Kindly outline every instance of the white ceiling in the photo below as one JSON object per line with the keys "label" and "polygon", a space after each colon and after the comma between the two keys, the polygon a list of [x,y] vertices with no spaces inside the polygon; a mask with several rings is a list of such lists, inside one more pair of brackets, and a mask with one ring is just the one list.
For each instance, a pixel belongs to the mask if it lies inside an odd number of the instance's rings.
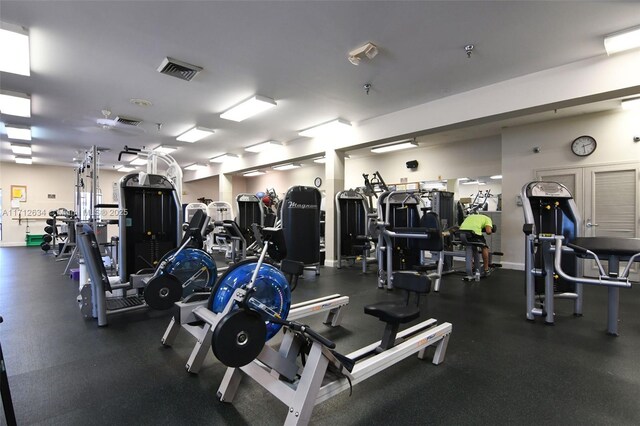
{"label": "white ceiling", "polygon": [[[522,75],[604,54],[603,35],[640,24],[640,2],[463,1],[352,1],[195,1],[69,1],[2,0],[0,21],[28,27],[31,37],[32,73],[30,77],[0,73],[2,89],[32,94],[32,119],[4,116],[2,122],[33,125],[34,163],[70,164],[76,152],[94,145],[112,149],[101,157],[106,165],[115,164],[118,152],[125,145],[154,147],[160,143],[181,147],[174,155],[182,165],[205,161],[216,153],[243,153],[244,147],[269,139],[295,144],[300,130],[338,117],[357,122]],[[255,93],[276,99],[278,107],[240,123],[220,119],[218,114]],[[191,83],[156,72],[165,55],[205,68]],[[103,130],[96,123],[105,107],[117,115],[128,115],[145,120],[137,131]],[[381,50],[375,59],[354,66],[347,61],[347,52],[370,40]],[[194,144],[177,142],[174,137],[195,125],[216,129],[216,134]],[[154,105],[144,108],[129,103],[131,97],[150,100]],[[8,142],[0,144],[2,160],[12,161]],[[477,46],[471,58],[467,58],[463,48],[468,42]],[[373,84],[368,96],[361,87],[366,83]],[[454,133],[441,139],[465,136]],[[159,132],[155,123],[164,123]],[[492,132],[504,124],[494,124]]]}

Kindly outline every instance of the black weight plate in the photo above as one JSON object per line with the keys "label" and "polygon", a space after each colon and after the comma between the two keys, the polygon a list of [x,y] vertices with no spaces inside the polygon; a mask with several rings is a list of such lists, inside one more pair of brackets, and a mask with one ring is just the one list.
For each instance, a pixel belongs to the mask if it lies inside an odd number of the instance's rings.
{"label": "black weight plate", "polygon": [[54,232],[54,227],[52,226],[46,226],[44,229],[45,233],[48,234],[53,234]]}
{"label": "black weight plate", "polygon": [[225,366],[236,368],[241,367],[248,364],[256,358],[260,353],[265,344],[267,329],[264,321],[258,313],[242,309],[238,309],[227,313],[217,325],[214,330],[212,338],[212,350],[217,359],[221,361]]}
{"label": "black weight plate", "polygon": [[148,306],[157,310],[166,310],[172,307],[174,303],[180,300],[182,296],[182,286],[180,280],[173,275],[165,273],[149,280],[147,285],[144,290],[144,298]]}
{"label": "black weight plate", "polygon": [[40,244],[40,246],[43,251],[48,251],[52,248],[51,247],[48,243],[44,242]]}
{"label": "black weight plate", "polygon": [[43,234],[42,240],[47,243],[48,243],[52,241],[52,236],[49,234],[45,234],[44,236]]}
{"label": "black weight plate", "polygon": [[53,226],[54,224],[54,219],[50,218],[48,219],[46,219],[46,224],[49,225]]}

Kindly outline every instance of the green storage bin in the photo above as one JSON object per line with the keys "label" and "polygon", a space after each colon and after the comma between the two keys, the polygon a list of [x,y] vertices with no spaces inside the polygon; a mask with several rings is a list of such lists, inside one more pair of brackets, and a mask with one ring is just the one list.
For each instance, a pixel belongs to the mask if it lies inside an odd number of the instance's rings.
{"label": "green storage bin", "polygon": [[43,234],[27,234],[26,237],[26,246],[30,247],[33,246],[38,246],[38,248],[43,241]]}

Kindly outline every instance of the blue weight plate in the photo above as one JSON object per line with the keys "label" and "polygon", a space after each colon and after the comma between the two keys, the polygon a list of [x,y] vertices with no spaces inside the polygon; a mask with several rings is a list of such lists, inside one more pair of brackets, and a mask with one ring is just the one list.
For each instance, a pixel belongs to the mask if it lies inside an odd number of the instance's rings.
{"label": "blue weight plate", "polygon": [[[215,263],[205,251],[193,248],[186,248],[181,251],[165,269],[164,273],[170,274],[176,277],[183,285],[182,298],[186,297],[196,291],[210,290],[213,286],[217,277],[217,268]],[[175,250],[166,253],[161,262],[173,254]]]}
{"label": "blue weight plate", "polygon": [[[251,295],[275,312],[282,318],[287,319],[291,303],[291,295],[288,282],[280,270],[267,263],[263,263],[256,278],[255,291]],[[256,261],[238,264],[221,277],[216,286],[215,291],[210,300],[210,309],[214,312],[218,313],[222,312],[232,295],[234,290],[249,283],[257,263]],[[281,325],[267,322],[267,341],[280,331]]]}

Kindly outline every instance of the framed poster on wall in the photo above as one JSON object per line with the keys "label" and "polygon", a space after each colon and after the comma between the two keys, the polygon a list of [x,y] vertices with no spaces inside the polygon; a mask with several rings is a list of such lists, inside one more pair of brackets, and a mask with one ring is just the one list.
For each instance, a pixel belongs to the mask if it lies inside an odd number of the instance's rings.
{"label": "framed poster on wall", "polygon": [[12,201],[16,200],[20,202],[26,202],[27,200],[27,187],[23,185],[11,185],[11,199]]}

